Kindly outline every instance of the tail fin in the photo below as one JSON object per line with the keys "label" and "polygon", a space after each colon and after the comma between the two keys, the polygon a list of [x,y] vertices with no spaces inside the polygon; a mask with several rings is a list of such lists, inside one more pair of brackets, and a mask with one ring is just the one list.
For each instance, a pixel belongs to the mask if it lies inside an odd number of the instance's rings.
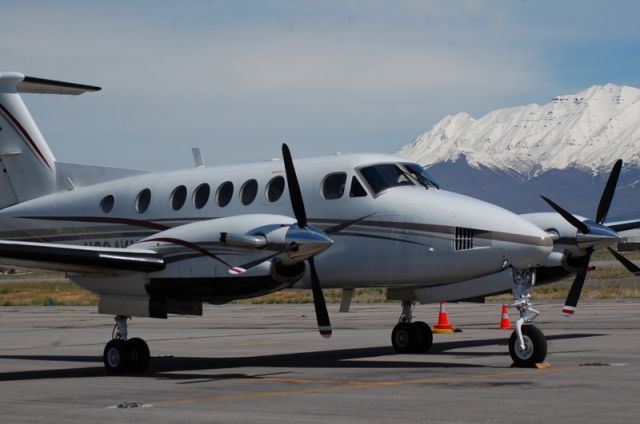
{"label": "tail fin", "polygon": [[55,158],[18,93],[56,94],[77,95],[90,91],[99,91],[100,87],[90,86],[36,78],[13,72],[0,73],[0,209],[18,203],[57,191]]}

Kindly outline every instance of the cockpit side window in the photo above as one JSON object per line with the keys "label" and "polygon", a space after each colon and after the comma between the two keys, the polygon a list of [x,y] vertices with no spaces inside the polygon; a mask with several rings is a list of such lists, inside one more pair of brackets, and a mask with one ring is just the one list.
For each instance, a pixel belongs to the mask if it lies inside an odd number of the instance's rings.
{"label": "cockpit side window", "polygon": [[352,178],[350,191],[349,196],[352,197],[363,197],[367,196],[367,192],[359,181],[356,176],[353,176]]}
{"label": "cockpit side window", "polygon": [[338,199],[342,197],[345,191],[346,179],[347,178],[346,173],[334,173],[326,176],[322,184],[322,194],[325,199]]}
{"label": "cockpit side window", "polygon": [[411,175],[413,177],[422,185],[426,188],[432,187],[438,189],[440,188],[440,184],[421,166],[415,163],[403,163],[403,165]]}
{"label": "cockpit side window", "polygon": [[408,186],[413,186],[414,184],[412,180],[407,174],[395,164],[379,164],[360,168],[360,172],[376,195],[383,191],[393,187]]}

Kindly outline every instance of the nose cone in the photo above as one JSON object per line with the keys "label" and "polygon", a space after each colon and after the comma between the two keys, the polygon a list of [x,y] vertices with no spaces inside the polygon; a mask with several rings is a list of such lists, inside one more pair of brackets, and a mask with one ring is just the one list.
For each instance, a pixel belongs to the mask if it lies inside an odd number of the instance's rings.
{"label": "nose cone", "polygon": [[452,197],[449,203],[456,217],[455,221],[456,227],[471,228],[481,238],[489,239],[491,248],[506,265],[521,269],[538,266],[553,251],[553,240],[546,232],[529,221],[510,211],[495,205],[466,196],[450,194]]}
{"label": "nose cone", "polygon": [[518,223],[505,233],[502,240],[499,242],[503,245],[505,257],[509,264],[515,268],[520,269],[524,269],[539,266],[548,256],[553,250],[553,241],[550,235],[530,222],[516,215]]}

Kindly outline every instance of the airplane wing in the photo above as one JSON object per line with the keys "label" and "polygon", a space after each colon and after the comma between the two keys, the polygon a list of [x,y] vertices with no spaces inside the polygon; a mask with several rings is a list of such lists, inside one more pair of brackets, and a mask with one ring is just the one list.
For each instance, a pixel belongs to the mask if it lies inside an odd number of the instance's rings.
{"label": "airplane wing", "polygon": [[144,249],[110,248],[87,246],[78,246],[58,244],[4,240],[0,240],[0,266],[68,272],[101,273],[117,271],[149,272],[162,270],[165,266],[164,259],[154,251]]}
{"label": "airplane wing", "polygon": [[630,220],[613,222],[603,224],[617,232],[634,229],[636,228],[640,228],[640,219]]}

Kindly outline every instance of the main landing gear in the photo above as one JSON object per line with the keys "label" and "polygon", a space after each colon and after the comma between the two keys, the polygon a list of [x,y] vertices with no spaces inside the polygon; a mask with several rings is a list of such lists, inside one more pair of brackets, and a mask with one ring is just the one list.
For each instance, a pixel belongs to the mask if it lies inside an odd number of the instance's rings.
{"label": "main landing gear", "polygon": [[515,366],[526,367],[532,366],[545,360],[547,352],[547,344],[543,333],[536,327],[530,324],[539,315],[538,311],[531,307],[531,289],[535,283],[535,270],[517,270],[513,269],[513,275],[514,285],[513,289],[514,303],[509,307],[514,307],[518,309],[520,317],[516,322],[516,329],[512,334],[509,340],[509,352]]}
{"label": "main landing gear", "polygon": [[127,321],[130,317],[122,316],[115,316],[116,325],[113,339],[106,344],[103,355],[103,360],[107,373],[113,375],[129,373],[136,374],[144,373],[148,367],[150,360],[150,352],[148,346],[145,341],[139,338],[128,339]]}
{"label": "main landing gear", "polygon": [[394,350],[399,353],[425,352],[429,350],[433,342],[433,337],[431,329],[428,324],[420,321],[412,322],[412,316],[413,302],[409,301],[402,301],[402,307],[403,311],[398,323],[393,329],[391,339]]}

